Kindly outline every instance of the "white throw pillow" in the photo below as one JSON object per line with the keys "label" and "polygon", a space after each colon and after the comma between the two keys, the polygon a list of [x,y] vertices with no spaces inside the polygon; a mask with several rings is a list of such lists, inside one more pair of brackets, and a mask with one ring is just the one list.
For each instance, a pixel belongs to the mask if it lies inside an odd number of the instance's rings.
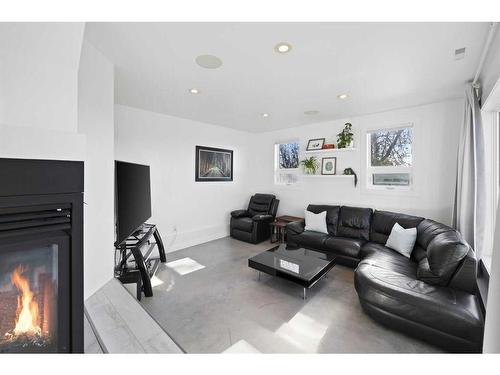
{"label": "white throw pillow", "polygon": [[326,211],[316,214],[307,210],[305,212],[305,230],[310,231],[314,231],[322,233],[328,234],[327,226],[326,221],[326,216],[327,212]]}
{"label": "white throw pillow", "polygon": [[385,246],[394,250],[406,257],[410,258],[414,246],[416,241],[417,235],[417,228],[410,228],[406,229],[401,226],[397,223],[395,223],[391,231],[391,233],[387,241]]}

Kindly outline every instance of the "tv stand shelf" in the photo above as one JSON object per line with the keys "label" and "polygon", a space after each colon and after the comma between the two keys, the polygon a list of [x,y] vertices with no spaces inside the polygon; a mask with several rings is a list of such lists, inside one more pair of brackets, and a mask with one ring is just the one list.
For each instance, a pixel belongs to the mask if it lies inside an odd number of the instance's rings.
{"label": "tv stand shelf", "polygon": [[[157,228],[154,224],[144,224],[121,244],[116,246],[116,250],[119,254],[119,261],[115,266],[115,277],[119,279],[122,283],[137,283],[137,297],[139,301],[143,290],[145,296],[149,297],[153,296],[151,279],[156,272],[160,263],[166,263],[166,256],[162,240]],[[159,256],[153,257],[155,248],[157,248]]]}

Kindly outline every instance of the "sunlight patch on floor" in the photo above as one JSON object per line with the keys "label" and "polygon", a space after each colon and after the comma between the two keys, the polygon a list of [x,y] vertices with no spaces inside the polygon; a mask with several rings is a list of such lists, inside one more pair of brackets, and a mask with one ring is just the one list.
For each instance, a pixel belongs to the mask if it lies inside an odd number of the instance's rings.
{"label": "sunlight patch on floor", "polygon": [[246,341],[242,339],[237,342],[225,350],[223,353],[235,354],[248,353],[262,353]]}
{"label": "sunlight patch on floor", "polygon": [[290,321],[281,325],[276,332],[278,336],[286,340],[297,348],[306,352],[316,352],[319,345],[329,326],[320,323],[302,312],[298,312]]}
{"label": "sunlight patch on floor", "polygon": [[205,266],[200,264],[194,260],[188,257],[166,263],[166,267],[173,270],[180,275],[185,275],[199,270],[205,268]]}

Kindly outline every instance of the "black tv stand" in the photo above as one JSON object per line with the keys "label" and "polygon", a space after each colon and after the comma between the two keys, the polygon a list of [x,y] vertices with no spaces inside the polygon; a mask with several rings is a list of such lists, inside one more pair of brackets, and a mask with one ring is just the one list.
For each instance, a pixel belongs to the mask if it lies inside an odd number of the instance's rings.
{"label": "black tv stand", "polygon": [[[115,262],[115,276],[123,283],[137,283],[137,299],[141,300],[142,290],[147,298],[153,296],[151,278],[156,272],[160,263],[166,263],[166,256],[162,240],[158,230],[154,224],[143,224],[140,228],[131,235],[128,239],[115,247],[118,254],[118,262]],[[157,247],[159,256],[153,257],[153,252]],[[154,243],[151,239],[154,238]]]}

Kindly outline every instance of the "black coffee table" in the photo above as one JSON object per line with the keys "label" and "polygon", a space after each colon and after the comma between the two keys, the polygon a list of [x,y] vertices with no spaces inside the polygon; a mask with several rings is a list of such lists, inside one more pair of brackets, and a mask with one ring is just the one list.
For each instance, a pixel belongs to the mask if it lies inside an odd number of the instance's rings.
{"label": "black coffee table", "polygon": [[307,289],[309,289],[328,273],[336,265],[336,256],[302,248],[289,247],[285,244],[283,244],[248,259],[248,266],[259,271],[259,281],[261,272],[291,281],[303,287],[303,298],[307,299]]}

